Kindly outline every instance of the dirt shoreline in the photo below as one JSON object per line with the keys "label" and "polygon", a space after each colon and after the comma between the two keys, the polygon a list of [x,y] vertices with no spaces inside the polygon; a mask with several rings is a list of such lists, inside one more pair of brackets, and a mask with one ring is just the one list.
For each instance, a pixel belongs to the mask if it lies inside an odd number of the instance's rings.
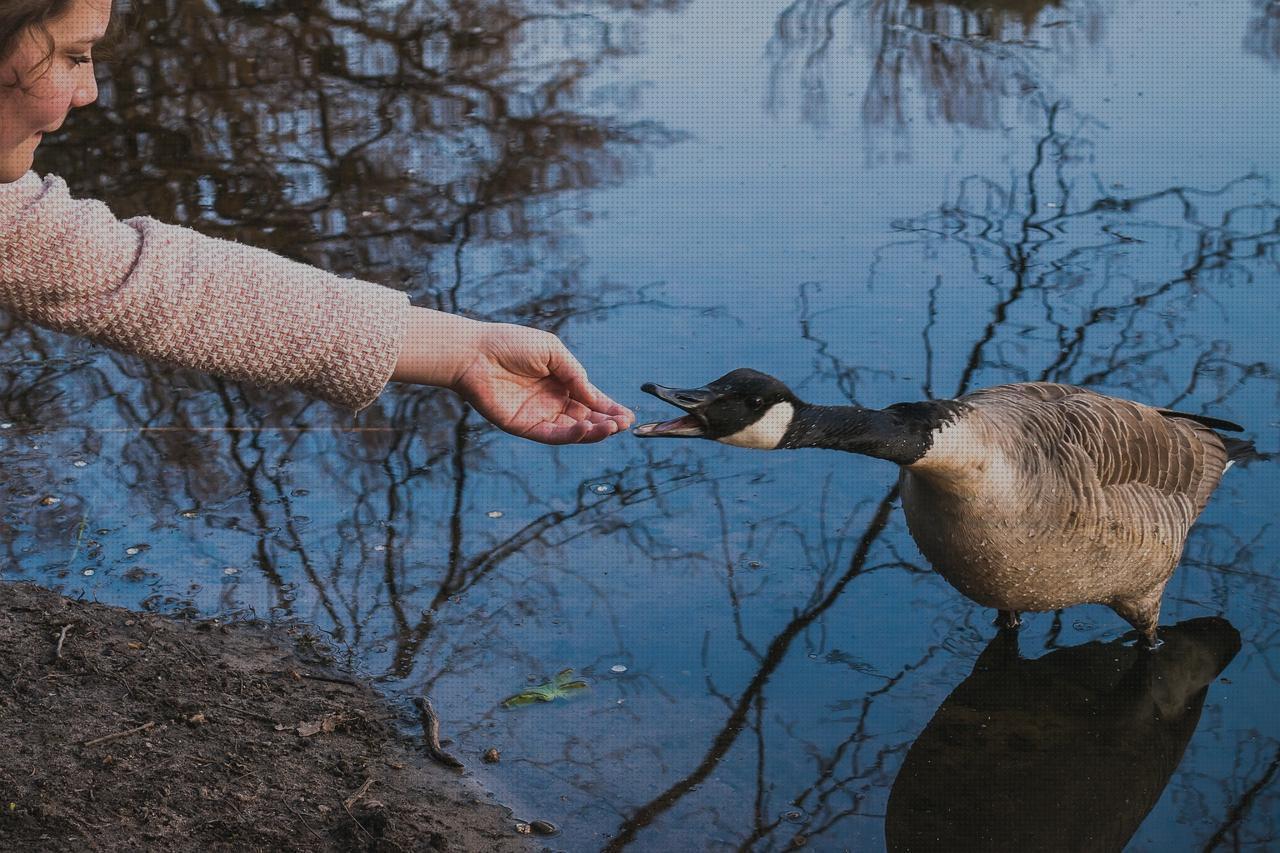
{"label": "dirt shoreline", "polygon": [[396,732],[397,711],[368,685],[336,670],[299,629],[183,620],[72,600],[32,584],[2,583],[0,593],[0,849],[54,851],[179,850],[364,851],[524,851],[541,848],[541,840],[519,834],[509,810],[480,798],[459,773],[426,761],[419,747]]}

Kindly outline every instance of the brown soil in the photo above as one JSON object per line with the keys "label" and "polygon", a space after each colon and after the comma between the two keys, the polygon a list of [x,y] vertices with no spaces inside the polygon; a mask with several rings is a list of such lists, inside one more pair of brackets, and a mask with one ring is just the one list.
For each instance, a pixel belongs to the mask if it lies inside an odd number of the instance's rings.
{"label": "brown soil", "polygon": [[459,773],[428,763],[416,746],[393,730],[396,712],[368,686],[337,672],[304,630],[186,621],[74,601],[33,585],[0,584],[0,850],[150,850],[390,851],[449,850],[517,851],[533,847],[506,809],[480,800]]}

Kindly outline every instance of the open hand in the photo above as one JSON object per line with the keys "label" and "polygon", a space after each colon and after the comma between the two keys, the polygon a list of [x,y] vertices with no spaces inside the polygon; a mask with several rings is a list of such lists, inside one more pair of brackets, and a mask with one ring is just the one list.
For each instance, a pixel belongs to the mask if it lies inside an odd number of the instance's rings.
{"label": "open hand", "polygon": [[492,423],[510,434],[548,444],[590,443],[627,429],[634,421],[634,414],[598,390],[588,379],[585,369],[555,335],[532,328],[508,324],[488,323],[479,328],[472,357],[451,387]]}

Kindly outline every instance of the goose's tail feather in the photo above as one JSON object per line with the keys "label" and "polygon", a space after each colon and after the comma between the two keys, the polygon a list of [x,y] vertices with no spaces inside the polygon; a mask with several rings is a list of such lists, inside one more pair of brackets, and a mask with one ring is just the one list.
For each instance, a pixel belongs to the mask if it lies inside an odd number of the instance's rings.
{"label": "goose's tail feather", "polygon": [[1177,418],[1189,420],[1219,431],[1241,432],[1245,428],[1233,422],[1204,415],[1193,414],[1166,409],[1157,409],[1158,413],[1167,418]]}
{"label": "goose's tail feather", "polygon": [[1228,468],[1237,463],[1244,467],[1254,462],[1272,460],[1276,454],[1259,452],[1252,441],[1223,436],[1219,436],[1225,445],[1228,456]]}

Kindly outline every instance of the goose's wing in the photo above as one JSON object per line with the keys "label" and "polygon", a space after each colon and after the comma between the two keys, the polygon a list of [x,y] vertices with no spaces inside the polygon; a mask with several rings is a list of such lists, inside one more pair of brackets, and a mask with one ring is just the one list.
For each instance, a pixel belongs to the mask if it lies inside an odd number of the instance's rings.
{"label": "goose's wing", "polygon": [[978,392],[965,398],[976,403],[1000,400],[1000,406],[1019,411],[1024,428],[1036,437],[1033,443],[1050,461],[1070,455],[1091,467],[1101,489],[1114,495],[1153,491],[1186,504],[1193,517],[1205,506],[1227,465],[1227,450],[1220,436],[1197,420],[1169,416],[1158,409],[1073,386],[1050,383],[1018,383]]}

